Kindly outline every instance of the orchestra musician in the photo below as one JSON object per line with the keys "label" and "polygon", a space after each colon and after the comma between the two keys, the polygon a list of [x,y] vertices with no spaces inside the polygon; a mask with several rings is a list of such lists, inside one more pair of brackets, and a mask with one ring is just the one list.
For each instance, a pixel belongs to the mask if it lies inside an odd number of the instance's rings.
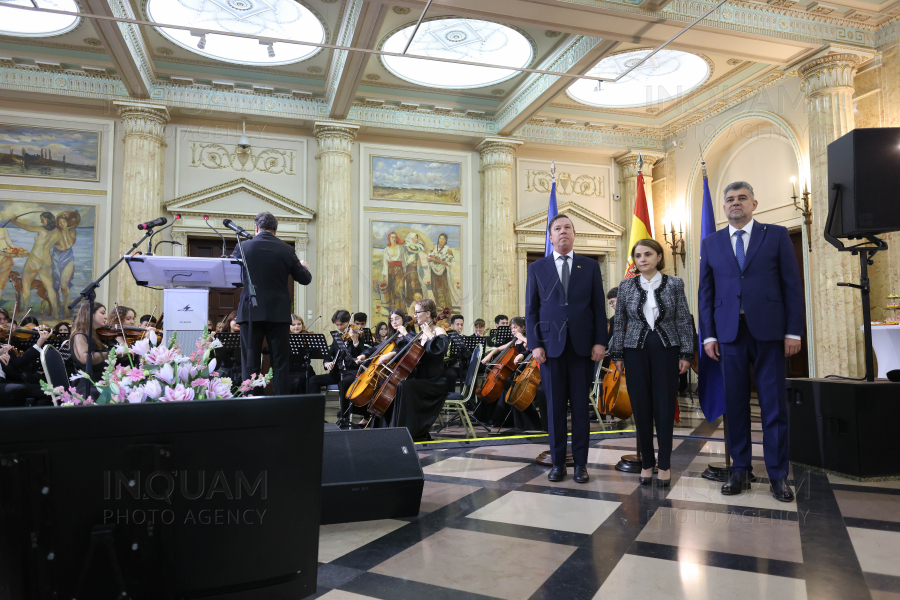
{"label": "orchestra musician", "polygon": [[[304,356],[300,355],[296,355],[292,353],[290,362],[291,384],[291,394],[306,394],[306,380],[316,375]],[[297,315],[291,314],[291,320],[290,333],[294,334],[307,333],[303,319]]]}
{"label": "orchestra musician", "polygon": [[[97,330],[107,324],[107,313],[106,308],[103,304],[94,302],[94,313],[90,315],[90,305],[84,302],[80,307],[73,324],[73,332],[71,337],[72,353],[71,359],[76,371],[87,371],[86,366],[89,359],[93,367],[93,374],[102,369],[108,359],[109,351],[97,332]],[[97,390],[87,378],[76,379],[76,390],[86,398],[92,395],[95,399],[100,396]],[[89,324],[92,331],[90,356],[88,352],[88,335]]]}
{"label": "orchestra musician", "polygon": [[384,321],[380,321],[376,326],[374,330],[373,336],[375,341],[376,346],[380,344],[386,340],[390,337],[390,330],[388,324]]}
{"label": "orchestra musician", "polygon": [[480,337],[484,337],[485,327],[486,329],[486,322],[480,318],[475,320],[473,324],[474,332],[474,336]]}
{"label": "orchestra musician", "polygon": [[[415,368],[407,379],[399,383],[396,396],[381,421],[392,427],[406,427],[415,441],[431,441],[430,429],[440,412],[447,394],[444,359],[449,343],[449,339],[444,329],[428,324],[439,315],[434,300],[424,299],[416,303],[414,319],[422,329],[422,336],[414,342],[415,334],[401,325],[396,328],[400,334],[397,339],[400,352],[408,343],[418,343],[423,345],[425,351]],[[398,352],[388,352],[378,360],[382,364],[389,362]]]}
{"label": "orchestra musician", "polygon": [[71,331],[71,326],[68,322],[62,321],[57,323],[53,329],[53,333],[57,338],[61,342],[69,338]]}
{"label": "orchestra musician", "polygon": [[[243,258],[247,271],[242,269],[243,286],[237,321],[243,325],[252,321],[252,327],[241,327],[242,376],[245,380],[260,372],[260,364],[263,339],[267,341],[270,352],[273,374],[273,390],[275,395],[288,395],[291,389],[289,331],[291,320],[291,301],[288,284],[289,276],[302,286],[311,283],[312,277],[307,264],[299,260],[293,248],[276,237],[278,221],[270,212],[261,212],[254,218],[256,236],[243,243],[243,256],[240,246],[235,247],[235,258]],[[245,298],[249,288],[246,271],[250,273],[255,286],[257,306],[252,306]]]}
{"label": "orchestra musician", "polygon": [[[506,315],[500,314],[495,317],[495,326],[498,328],[502,326],[509,326],[509,317]],[[498,345],[496,336],[498,332],[496,328],[490,331],[488,346],[495,349]]]}
{"label": "orchestra musician", "polygon": [[[121,327],[132,327],[135,325],[136,315],[134,309],[124,306],[116,306],[108,316],[105,325],[114,327],[118,327],[121,323]],[[121,334],[116,337],[116,342],[127,347],[128,344],[123,334]]]}
{"label": "orchestra musician", "polygon": [[[513,426],[515,430],[524,431],[531,431],[546,430],[547,425],[546,408],[546,397],[540,385],[533,402],[523,411],[512,408],[506,403],[506,398],[515,381],[515,371],[506,379],[501,397],[493,404],[482,402],[475,416],[480,420],[501,428],[508,418],[511,409],[513,413]],[[526,320],[522,317],[513,317],[510,322],[513,339],[501,346],[490,351],[482,360],[483,365],[488,365],[501,355],[512,346],[517,354],[514,360],[514,365],[519,365],[524,359],[528,353],[526,330]],[[543,405],[541,414],[537,409]]]}
{"label": "orchestra musician", "polygon": [[52,331],[48,328],[37,329],[39,336],[34,345],[16,357],[12,355],[13,346],[3,343],[0,347],[0,407],[18,407],[25,406],[33,402],[34,405],[48,405],[52,404],[50,397],[44,394],[39,384],[33,376],[36,372],[35,366],[39,358],[41,349],[45,343],[52,335]]}
{"label": "orchestra musician", "polygon": [[573,250],[575,234],[574,225],[569,217],[560,213],[547,226],[554,253],[531,264],[528,269],[526,292],[526,316],[528,345],[541,368],[542,383],[547,394],[548,424],[553,467],[547,476],[551,482],[560,481],[566,477],[567,404],[571,403],[572,427],[572,452],[575,466],[573,479],[577,483],[585,483],[590,479],[586,468],[589,436],[589,383],[593,374],[594,362],[602,361],[608,341],[607,324],[601,274],[598,261],[575,254]]}
{"label": "orchestra musician", "polygon": [[[341,406],[337,423],[341,426],[349,426],[349,403],[346,398],[346,392],[356,378],[357,358],[369,347],[361,341],[362,329],[355,325],[351,328],[350,323],[351,314],[346,310],[337,310],[332,317],[332,323],[338,330],[331,333],[333,340],[329,348],[329,353],[331,360],[322,366],[329,372],[309,378],[307,393],[315,394],[320,393],[323,386],[338,385]],[[354,414],[368,414],[363,410],[355,409]],[[348,339],[343,343],[339,343],[338,339],[344,337],[345,333]],[[347,347],[349,355],[342,347]]]}
{"label": "orchestra musician", "polygon": [[[662,246],[654,239],[644,239],[637,242],[631,250],[631,256],[640,275],[621,282],[618,291],[615,325],[609,347],[610,354],[617,370],[628,375],[628,386],[642,458],[641,485],[649,485],[652,481],[654,463],[658,464],[657,485],[666,488],[671,482],[670,461],[672,448],[679,373],[686,373],[694,356],[693,328],[682,279],[662,274],[665,263]],[[658,461],[654,461],[653,426],[655,422],[658,444]]]}
{"label": "orchestra musician", "polygon": [[450,329],[447,332],[450,340],[449,357],[446,366],[446,375],[449,393],[455,391],[457,381],[461,381],[466,375],[471,355],[462,344],[464,321],[463,315],[455,314],[450,317],[449,324]]}

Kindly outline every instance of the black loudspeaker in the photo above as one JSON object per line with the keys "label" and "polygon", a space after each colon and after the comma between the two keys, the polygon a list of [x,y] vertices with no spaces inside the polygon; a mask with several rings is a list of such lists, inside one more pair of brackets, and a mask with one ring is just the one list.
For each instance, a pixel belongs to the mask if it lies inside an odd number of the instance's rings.
{"label": "black loudspeaker", "polygon": [[424,484],[424,477],[412,438],[407,428],[381,428],[377,429],[324,431],[321,525],[329,524],[404,517],[418,516]]}
{"label": "black loudspeaker", "polygon": [[866,128],[853,130],[828,145],[828,155],[829,207],[835,198],[834,184],[840,185],[834,216],[829,233],[836,238],[850,238],[896,231],[900,231],[900,210],[896,209],[897,194],[892,177],[900,171],[900,128]]}
{"label": "black loudspeaker", "polygon": [[872,382],[817,379],[787,379],[790,416],[790,460],[807,465],[859,477],[876,477],[900,475],[900,446],[896,434],[896,425],[900,420],[900,384],[883,381]]}

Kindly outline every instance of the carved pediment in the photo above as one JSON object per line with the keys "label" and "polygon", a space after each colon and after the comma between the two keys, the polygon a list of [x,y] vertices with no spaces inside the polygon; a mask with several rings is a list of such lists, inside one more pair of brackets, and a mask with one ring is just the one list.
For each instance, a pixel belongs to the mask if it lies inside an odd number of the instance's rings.
{"label": "carved pediment", "polygon": [[[592,237],[602,237],[617,238],[622,236],[625,230],[620,226],[572,201],[568,201],[558,206],[558,213],[568,216],[573,222],[576,233],[576,237],[580,234],[586,234]],[[534,234],[545,235],[548,210],[544,211],[515,222],[515,230],[517,234]]]}
{"label": "carved pediment", "polygon": [[261,212],[267,211],[273,214],[281,221],[309,223],[315,216],[315,212],[305,206],[245,178],[241,178],[170,200],[166,204],[166,208],[169,212],[182,214],[182,216],[202,216],[219,217],[245,220],[251,219]]}

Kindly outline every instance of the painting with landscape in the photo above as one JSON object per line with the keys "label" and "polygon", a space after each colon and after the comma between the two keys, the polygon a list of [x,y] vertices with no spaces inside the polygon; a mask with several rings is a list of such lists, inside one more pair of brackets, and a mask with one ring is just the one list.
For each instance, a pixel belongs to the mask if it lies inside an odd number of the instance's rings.
{"label": "painting with landscape", "polygon": [[398,308],[411,315],[416,302],[424,298],[434,299],[439,311],[448,307],[454,312],[461,310],[461,285],[463,262],[461,238],[461,226],[372,221],[371,225],[372,303],[371,307],[372,321],[386,320],[391,309]]}
{"label": "painting with landscape", "polygon": [[99,181],[100,132],[39,127],[0,123],[0,175],[60,179],[70,179],[90,181]]}
{"label": "painting with landscape", "polygon": [[372,190],[371,195],[373,199],[426,202],[452,204],[460,204],[461,174],[461,163],[404,159],[378,156],[371,156],[372,168],[371,172]]}
{"label": "painting with landscape", "polygon": [[77,294],[93,280],[96,218],[97,208],[93,205],[46,203],[4,200],[0,200],[0,305],[11,313],[16,310],[18,322],[28,310],[43,324],[54,324],[61,320],[71,320],[72,315],[67,307]]}

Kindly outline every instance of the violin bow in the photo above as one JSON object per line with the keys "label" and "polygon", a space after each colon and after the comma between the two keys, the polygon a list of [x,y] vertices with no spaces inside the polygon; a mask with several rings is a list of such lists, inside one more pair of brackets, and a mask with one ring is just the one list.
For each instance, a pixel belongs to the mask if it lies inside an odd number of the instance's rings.
{"label": "violin bow", "polygon": [[9,327],[9,334],[8,338],[7,345],[11,345],[11,337],[13,332],[16,327],[15,322],[15,318],[18,306],[18,301],[14,304],[14,309],[11,321]]}
{"label": "violin bow", "polygon": [[153,320],[155,313],[158,307],[158,304],[154,306],[154,307],[150,314],[151,319],[148,322],[148,329],[145,330],[143,336],[142,334],[141,339],[144,339],[147,335],[149,333],[150,329],[156,329],[152,324],[152,320]]}
{"label": "violin bow", "polygon": [[124,327],[122,324],[120,311],[118,310],[119,306],[118,301],[115,304],[115,310],[116,316],[119,324],[120,330],[125,344],[127,347],[127,338],[125,334]]}

